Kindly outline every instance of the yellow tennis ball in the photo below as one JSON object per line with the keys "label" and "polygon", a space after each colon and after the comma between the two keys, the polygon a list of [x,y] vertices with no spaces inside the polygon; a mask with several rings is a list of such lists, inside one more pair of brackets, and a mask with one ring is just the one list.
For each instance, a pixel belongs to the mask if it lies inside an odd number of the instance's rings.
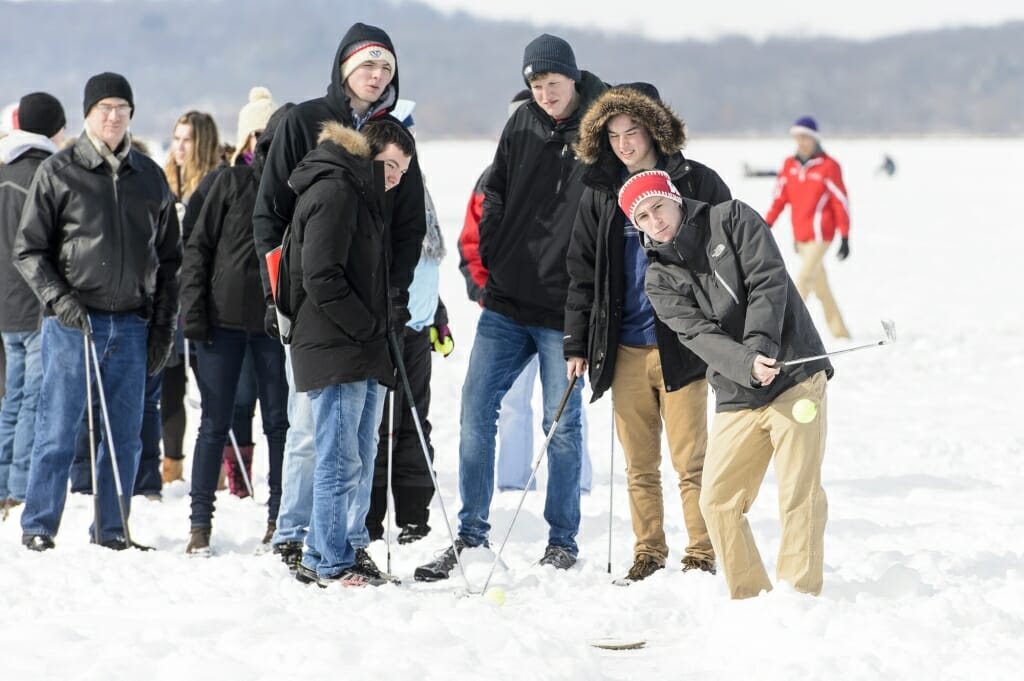
{"label": "yellow tennis ball", "polygon": [[499,587],[490,587],[485,594],[485,598],[499,606],[505,605],[505,593],[503,588]]}
{"label": "yellow tennis ball", "polygon": [[796,401],[792,408],[792,416],[797,422],[805,424],[814,420],[817,414],[817,406],[815,402],[809,399],[803,398]]}

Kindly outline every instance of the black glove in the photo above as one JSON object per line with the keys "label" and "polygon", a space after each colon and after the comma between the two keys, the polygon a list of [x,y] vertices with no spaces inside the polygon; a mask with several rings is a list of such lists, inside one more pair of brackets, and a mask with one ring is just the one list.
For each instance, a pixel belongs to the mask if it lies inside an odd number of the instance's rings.
{"label": "black glove", "polygon": [[92,333],[87,310],[73,293],[67,293],[54,302],[52,306],[58,320],[61,324],[70,329],[75,329],[80,330],[87,334]]}
{"label": "black glove", "polygon": [[849,255],[850,251],[849,244],[849,237],[842,237],[840,247],[837,253],[838,260],[842,261],[846,259]]}
{"label": "black glove", "polygon": [[392,306],[392,323],[393,329],[397,332],[403,332],[406,325],[411,320],[411,315],[406,305],[393,301]]}
{"label": "black glove", "polygon": [[265,316],[265,332],[271,337],[276,340],[280,340],[280,332],[276,306],[273,304],[268,304]]}
{"label": "black glove", "polygon": [[162,370],[169,359],[173,349],[174,335],[174,327],[160,325],[149,327],[147,339],[147,372],[149,376],[154,376]]}

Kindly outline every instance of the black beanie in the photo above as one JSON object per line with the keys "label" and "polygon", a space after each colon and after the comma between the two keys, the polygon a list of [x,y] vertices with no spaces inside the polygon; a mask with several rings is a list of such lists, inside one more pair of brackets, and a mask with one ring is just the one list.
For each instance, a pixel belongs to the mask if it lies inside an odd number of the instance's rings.
{"label": "black beanie", "polygon": [[548,34],[542,34],[527,45],[524,52],[523,65],[523,76],[528,86],[532,77],[537,74],[548,73],[557,73],[565,76],[574,81],[579,82],[581,77],[572,48],[564,39]]}
{"label": "black beanie", "polygon": [[58,133],[66,124],[65,113],[61,104],[54,96],[44,92],[36,92],[23,96],[20,100],[18,107],[18,128],[25,131],[51,137]]}
{"label": "black beanie", "polygon": [[110,72],[104,72],[91,77],[86,84],[84,94],[84,115],[88,116],[90,111],[97,102],[105,98],[112,97],[124,99],[131,105],[131,114],[134,115],[134,103],[132,89],[126,78],[122,75]]}

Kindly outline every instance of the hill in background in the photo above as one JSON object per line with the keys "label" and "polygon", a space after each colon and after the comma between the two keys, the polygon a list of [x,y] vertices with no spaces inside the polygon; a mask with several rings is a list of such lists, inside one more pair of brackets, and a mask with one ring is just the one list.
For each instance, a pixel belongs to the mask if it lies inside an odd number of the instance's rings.
{"label": "hill in background", "polygon": [[[0,47],[0,106],[31,90],[48,90],[63,99],[73,132],[80,129],[82,87],[90,74],[111,69],[128,75],[135,91],[137,114],[133,127],[139,134],[166,138],[177,115],[192,107],[214,112],[226,140],[233,140],[237,112],[252,85],[269,86],[279,104],[323,94],[338,41],[351,22],[362,21],[386,27],[397,44],[403,97],[417,100],[417,126],[431,136],[496,136],[502,127],[508,98],[524,85],[520,73],[522,49],[541,30],[525,24],[485,21],[460,13],[446,15],[419,4],[352,0],[260,0],[208,2],[168,0],[158,2],[81,0],[77,2],[0,2],[0,24],[6,28]],[[1024,133],[1024,49],[1024,21],[995,28],[970,28],[915,33],[865,42],[834,39],[776,39],[760,42],[739,38],[671,43],[643,42],[597,32],[547,27],[572,42],[580,65],[612,83],[641,80],[652,82],[687,121],[694,135],[781,135],[797,115],[814,113],[828,134],[860,135],[951,134],[1014,135]]]}

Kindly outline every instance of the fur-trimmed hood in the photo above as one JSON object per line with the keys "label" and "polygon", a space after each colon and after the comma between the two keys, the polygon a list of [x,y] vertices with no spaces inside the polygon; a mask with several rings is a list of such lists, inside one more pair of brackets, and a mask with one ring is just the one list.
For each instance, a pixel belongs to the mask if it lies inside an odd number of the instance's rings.
{"label": "fur-trimmed hood", "polygon": [[302,159],[290,176],[289,184],[297,194],[301,194],[317,181],[326,177],[335,177],[348,176],[355,180],[360,187],[368,187],[372,182],[372,167],[370,143],[362,133],[335,121],[326,121],[321,124],[321,131],[318,137],[318,145]]}
{"label": "fur-trimmed hood", "polygon": [[662,155],[669,156],[683,149],[686,143],[686,127],[682,119],[667,105],[642,93],[633,87],[617,86],[606,91],[594,101],[580,123],[578,140],[575,146],[576,153],[584,164],[595,165],[604,155],[613,153],[609,145],[605,128],[606,123],[616,115],[625,114],[645,126]]}

